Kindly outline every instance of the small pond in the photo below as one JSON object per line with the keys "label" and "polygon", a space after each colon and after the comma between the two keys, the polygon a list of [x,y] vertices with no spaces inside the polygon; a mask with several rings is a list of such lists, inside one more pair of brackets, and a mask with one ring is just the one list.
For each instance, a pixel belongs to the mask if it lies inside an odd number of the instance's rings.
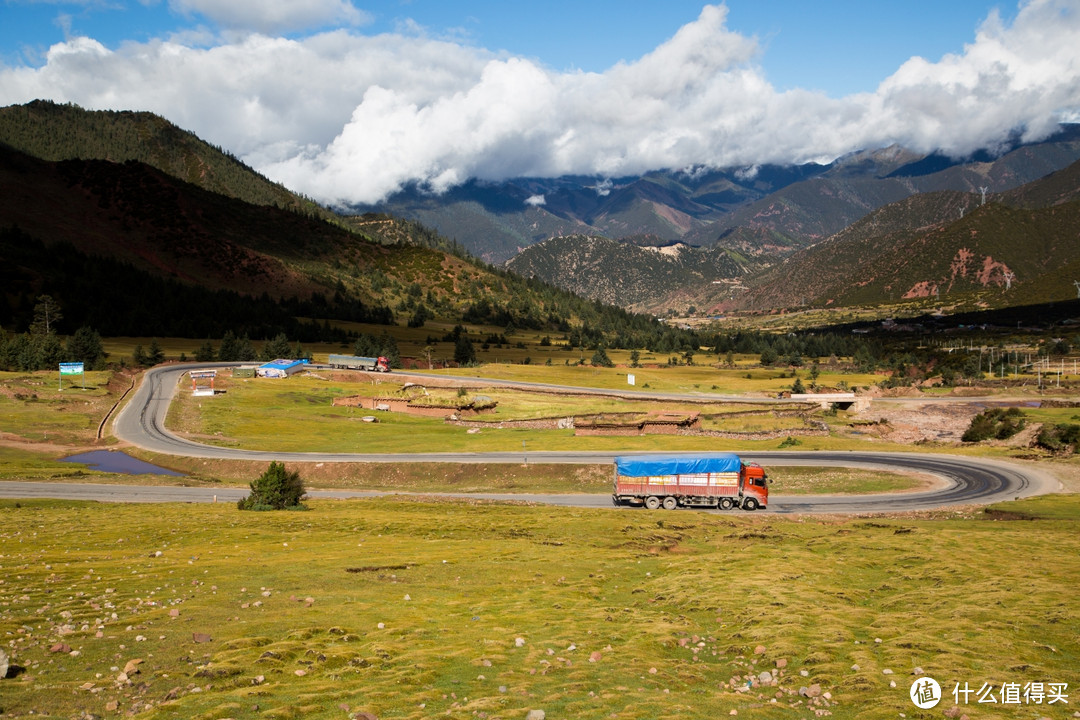
{"label": "small pond", "polygon": [[106,472],[129,474],[149,474],[175,476],[183,477],[184,473],[157,466],[132,457],[121,451],[96,450],[63,458],[62,461],[84,464],[94,470]]}

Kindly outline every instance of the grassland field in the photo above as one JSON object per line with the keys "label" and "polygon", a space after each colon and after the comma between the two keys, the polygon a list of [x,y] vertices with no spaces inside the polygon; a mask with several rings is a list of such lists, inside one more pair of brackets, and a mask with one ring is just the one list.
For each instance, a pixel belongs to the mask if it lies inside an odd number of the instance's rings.
{"label": "grassland field", "polygon": [[[992,507],[899,518],[773,518],[686,513],[657,520],[654,514],[422,499],[389,499],[311,502],[307,512],[241,512],[231,505],[111,505],[49,501],[0,501],[0,634],[14,670],[0,687],[2,717],[183,719],[334,718],[524,718],[530,709],[543,709],[549,718],[714,718],[731,714],[756,718],[937,718],[954,703],[953,686],[1017,685],[1065,683],[1069,704],[976,704],[974,695],[958,709],[974,718],[1070,718],[1080,693],[1080,596],[1071,590],[1080,583],[1080,496],[1054,496]],[[938,680],[946,697],[935,710],[920,711],[908,700],[911,682],[925,676]]]}
{"label": "grassland field", "polygon": [[[0,683],[0,717],[276,718],[509,718],[542,708],[549,718],[711,718],[732,713],[755,718],[936,718],[953,705],[953,685],[983,686],[1065,683],[1069,703],[960,704],[970,718],[1072,718],[1080,689],[1080,495],[1054,495],[994,506],[893,517],[862,518],[726,516],[689,512],[670,515],[440,499],[421,496],[309,502],[307,512],[246,513],[230,505],[111,505],[38,500],[0,501],[0,636],[13,669]],[[182,392],[168,420],[172,427],[218,444],[282,447],[282,433],[296,433],[299,442],[355,449],[398,447],[397,440],[359,433],[392,431],[432,448],[556,449],[775,449],[783,442],[682,438],[575,438],[559,431],[485,430],[471,434],[432,418],[360,420],[363,410],[330,406],[333,396],[403,392],[391,375],[377,385],[298,377],[283,381],[223,382],[224,395],[198,399]],[[186,478],[117,476],[58,461],[73,449],[116,446],[96,439],[97,426],[128,385],[127,376],[93,372],[59,391],[56,373],[0,373],[0,479],[246,485],[265,465],[135,455],[192,473]],[[303,465],[307,486],[437,491],[606,492],[610,467],[421,465]],[[742,357],[730,370],[707,366],[604,369],[534,362],[492,365],[468,370],[476,376],[625,388],[628,372],[657,392],[779,393],[793,380]],[[919,479],[891,473],[776,467],[771,492],[875,492],[910,489]],[[844,434],[845,413],[835,415],[829,436],[801,438],[800,449],[911,449]],[[945,697],[936,710],[920,711],[907,697],[917,669],[941,682]],[[500,417],[547,414],[551,406],[508,393],[498,396]],[[1066,422],[1080,414],[1075,408],[1028,408],[1032,420]],[[918,450],[1010,456],[1016,449],[928,445]],[[878,381],[822,368],[821,385],[869,385]],[[628,405],[595,399],[579,401],[593,411],[624,411]],[[162,340],[167,354],[192,353],[197,346]],[[498,394],[478,380],[466,394]],[[1074,460],[1054,462],[1075,472]]]}

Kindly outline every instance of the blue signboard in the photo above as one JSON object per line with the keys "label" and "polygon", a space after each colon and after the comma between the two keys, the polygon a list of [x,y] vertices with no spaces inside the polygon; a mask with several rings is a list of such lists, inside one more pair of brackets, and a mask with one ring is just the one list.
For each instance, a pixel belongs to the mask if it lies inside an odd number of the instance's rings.
{"label": "blue signboard", "polygon": [[68,363],[59,363],[59,371],[61,375],[80,375],[84,373],[84,363],[80,362],[72,362]]}

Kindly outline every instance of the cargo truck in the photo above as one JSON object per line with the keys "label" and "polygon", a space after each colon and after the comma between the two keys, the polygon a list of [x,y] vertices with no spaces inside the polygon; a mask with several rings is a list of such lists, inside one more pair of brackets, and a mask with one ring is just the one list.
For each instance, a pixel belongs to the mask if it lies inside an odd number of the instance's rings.
{"label": "cargo truck", "polygon": [[335,369],[349,369],[382,372],[390,372],[389,363],[386,357],[365,357],[349,355],[334,354],[330,354],[328,360],[328,364]]}
{"label": "cargo truck", "polygon": [[649,509],[687,507],[754,510],[768,507],[768,477],[758,464],[745,464],[736,454],[726,453],[700,456],[654,455],[623,456],[615,458],[613,501],[615,505],[643,506]]}

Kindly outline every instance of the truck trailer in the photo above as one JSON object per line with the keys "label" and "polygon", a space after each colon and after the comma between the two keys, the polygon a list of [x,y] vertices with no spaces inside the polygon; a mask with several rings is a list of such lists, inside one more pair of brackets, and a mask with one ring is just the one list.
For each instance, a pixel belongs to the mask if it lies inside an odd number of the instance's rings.
{"label": "truck trailer", "polygon": [[389,361],[384,357],[365,357],[350,355],[330,354],[328,360],[328,364],[335,369],[345,369],[360,370],[382,372],[390,372]]}
{"label": "truck trailer", "polygon": [[758,464],[745,464],[736,454],[724,453],[695,456],[665,455],[645,455],[615,457],[613,503],[617,505],[643,506],[649,509],[687,507],[754,510],[768,507],[768,477]]}

